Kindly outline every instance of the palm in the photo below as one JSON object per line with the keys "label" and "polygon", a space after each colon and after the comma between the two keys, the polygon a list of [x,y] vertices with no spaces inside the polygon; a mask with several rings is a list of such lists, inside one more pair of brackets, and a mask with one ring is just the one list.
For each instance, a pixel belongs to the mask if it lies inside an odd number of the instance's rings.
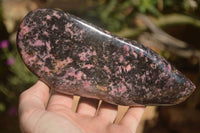
{"label": "palm", "polygon": [[113,124],[113,120],[114,121],[117,114],[117,106],[112,105],[107,103],[103,103],[96,114],[98,103],[98,101],[85,98],[82,98],[79,103],[77,111],[75,112],[71,110],[73,100],[71,96],[62,95],[60,94],[53,94],[46,109],[44,104],[46,104],[49,98],[48,87],[44,84],[42,82],[38,82],[35,86],[32,87],[20,96],[20,104],[19,108],[21,128],[23,132],[40,133],[56,133],[54,132],[60,133],[64,132],[77,133],[83,132],[88,133],[120,133],[122,132],[127,133],[131,133],[135,132],[141,116],[143,112],[144,108],[142,107],[134,107],[130,108],[124,117],[119,124]]}

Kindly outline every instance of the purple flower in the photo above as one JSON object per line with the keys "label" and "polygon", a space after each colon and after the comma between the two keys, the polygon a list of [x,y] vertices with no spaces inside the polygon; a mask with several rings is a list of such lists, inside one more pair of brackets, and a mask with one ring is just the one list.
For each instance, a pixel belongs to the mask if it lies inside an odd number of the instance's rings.
{"label": "purple flower", "polygon": [[10,45],[9,44],[8,40],[4,40],[0,42],[0,48],[6,48]]}
{"label": "purple flower", "polygon": [[15,59],[12,57],[11,56],[8,60],[7,58],[6,65],[10,66],[14,64],[15,63]]}
{"label": "purple flower", "polygon": [[12,106],[8,109],[7,113],[11,116],[15,116],[17,114],[17,110],[18,110],[16,106]]}

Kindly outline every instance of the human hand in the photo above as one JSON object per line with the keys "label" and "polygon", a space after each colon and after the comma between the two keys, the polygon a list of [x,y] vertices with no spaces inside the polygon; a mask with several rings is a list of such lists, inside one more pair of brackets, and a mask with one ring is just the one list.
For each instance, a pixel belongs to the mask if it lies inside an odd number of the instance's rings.
{"label": "human hand", "polygon": [[142,115],[144,111],[144,107],[130,107],[127,112],[119,123],[118,125],[113,123],[117,114],[117,105],[112,105],[108,103],[102,102],[101,106],[97,114],[96,113],[98,104],[98,100],[91,99],[85,98],[81,98],[76,112],[72,111],[71,107],[72,107],[73,98],[74,97],[60,94],[53,94],[50,99],[47,107],[47,103],[49,98],[49,88],[43,82],[39,81],[36,84],[21,94],[19,104],[19,110],[20,128],[23,133],[82,133],[80,132],[87,133],[135,133],[140,120]]}

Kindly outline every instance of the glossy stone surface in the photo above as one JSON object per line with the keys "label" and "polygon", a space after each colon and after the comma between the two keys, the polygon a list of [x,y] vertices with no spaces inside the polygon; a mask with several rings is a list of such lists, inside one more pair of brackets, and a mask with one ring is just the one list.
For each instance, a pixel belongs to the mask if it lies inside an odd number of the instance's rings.
{"label": "glossy stone surface", "polygon": [[137,42],[116,36],[72,15],[63,12],[59,10],[49,9],[38,9],[29,13],[22,22],[17,37],[17,43],[19,52],[26,66],[44,82],[56,91],[65,94],[78,95],[91,98],[100,99],[113,104],[127,105],[131,106],[140,105],[171,105],[179,103],[186,99],[195,89],[194,84],[171,65],[163,58],[150,49]]}

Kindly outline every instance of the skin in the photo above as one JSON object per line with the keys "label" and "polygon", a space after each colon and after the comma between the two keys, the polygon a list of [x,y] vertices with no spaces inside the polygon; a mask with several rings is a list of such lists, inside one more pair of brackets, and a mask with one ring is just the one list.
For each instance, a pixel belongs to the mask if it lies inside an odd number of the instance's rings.
{"label": "skin", "polygon": [[[20,95],[19,108],[19,112],[20,126],[22,133],[69,133],[67,132],[74,133],[123,133],[135,133],[140,120],[145,108],[146,107],[130,107],[118,125],[113,123],[117,114],[117,106],[106,103],[102,103],[98,113],[96,113],[98,104],[98,100],[83,98],[82,97],[80,101],[76,112],[71,110],[73,100],[72,96],[70,96],[59,94],[54,94],[50,97],[49,88],[47,85],[40,81],[38,82]],[[50,99],[48,105],[47,104],[49,97]]]}

